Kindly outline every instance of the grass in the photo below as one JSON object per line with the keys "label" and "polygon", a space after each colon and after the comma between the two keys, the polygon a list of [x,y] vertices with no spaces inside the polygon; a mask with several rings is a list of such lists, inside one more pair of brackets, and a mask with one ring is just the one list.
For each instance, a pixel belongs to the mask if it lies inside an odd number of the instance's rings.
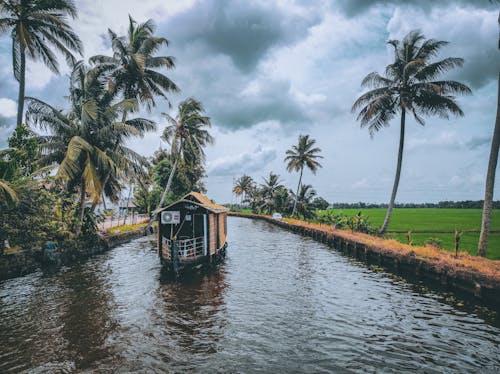
{"label": "grass", "polygon": [[123,233],[137,230],[143,228],[148,223],[142,222],[143,223],[121,225],[114,227],[108,229],[107,232],[111,234]]}
{"label": "grass", "polygon": [[[482,213],[481,209],[455,209],[433,208],[400,208],[394,209],[388,229],[388,231],[403,231],[406,233],[388,233],[387,236],[395,239],[403,243],[407,243],[406,231],[454,231],[455,229],[462,230],[475,230],[479,232],[475,233],[464,233],[461,238],[459,250],[466,251],[472,255],[476,255]],[[449,250],[454,248],[454,233],[427,233],[412,233],[412,240],[414,245],[424,245],[426,240],[430,238],[439,238],[442,242],[442,247]],[[380,227],[385,217],[386,209],[373,208],[375,209],[349,209],[335,210],[335,212],[341,211],[348,215],[353,215],[360,211],[365,215],[369,217],[369,221],[374,225]],[[495,260],[500,260],[500,233],[490,233],[489,242],[487,252],[487,258]],[[492,223],[491,230],[500,230],[500,210],[494,210],[492,214]]]}

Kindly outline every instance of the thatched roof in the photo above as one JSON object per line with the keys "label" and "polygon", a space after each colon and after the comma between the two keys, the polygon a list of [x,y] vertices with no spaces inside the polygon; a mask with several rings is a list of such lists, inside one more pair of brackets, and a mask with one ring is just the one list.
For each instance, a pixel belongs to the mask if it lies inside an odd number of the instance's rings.
{"label": "thatched roof", "polygon": [[213,213],[221,213],[229,211],[229,209],[221,205],[214,203],[207,197],[197,192],[190,192],[179,200],[168,206],[164,208],[158,210],[153,213],[157,213],[166,210],[175,205],[182,202],[193,203],[202,207]]}

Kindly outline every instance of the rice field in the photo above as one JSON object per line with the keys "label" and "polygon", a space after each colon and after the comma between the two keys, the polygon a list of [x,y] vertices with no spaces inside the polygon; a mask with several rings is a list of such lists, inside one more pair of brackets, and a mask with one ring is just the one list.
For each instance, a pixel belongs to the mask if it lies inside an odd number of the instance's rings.
{"label": "rice field", "polygon": [[[477,231],[475,232],[463,232],[460,242],[460,249],[474,255],[476,254],[482,213],[481,209],[410,208],[394,209],[389,227],[387,236],[407,244],[407,231],[412,231],[412,244],[417,245],[424,245],[429,238],[436,238],[440,240],[443,248],[451,250],[454,248],[454,236],[452,232],[456,229],[463,231]],[[386,209],[336,209],[335,213],[341,211],[348,215],[353,215],[360,211],[369,218],[370,223],[380,228],[385,217]],[[488,246],[487,257],[494,260],[500,260],[500,233],[491,233]],[[492,225],[491,230],[500,230],[500,210],[494,210],[492,216]],[[389,231],[405,231],[402,233],[393,233]],[[451,233],[439,233],[435,231],[448,231]]]}

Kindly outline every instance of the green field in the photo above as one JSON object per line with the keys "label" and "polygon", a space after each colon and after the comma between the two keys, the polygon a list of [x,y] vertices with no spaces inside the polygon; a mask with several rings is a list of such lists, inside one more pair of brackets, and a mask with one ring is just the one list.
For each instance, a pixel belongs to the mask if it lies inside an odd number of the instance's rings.
{"label": "green field", "polygon": [[[477,251],[477,246],[481,221],[482,209],[457,209],[423,208],[414,209],[408,208],[401,208],[399,209],[394,209],[388,229],[388,231],[453,231],[455,228],[459,230],[477,230],[477,233],[463,233],[460,243],[460,250],[466,250],[471,254],[475,255]],[[423,245],[426,240],[430,238],[439,238],[442,242],[443,248],[452,249],[454,245],[454,235],[451,233],[447,234],[443,233],[412,233],[413,244],[418,245]],[[369,217],[369,221],[374,225],[380,227],[385,217],[386,209],[336,209],[335,212],[341,211],[346,214],[353,215],[360,211],[364,214]],[[500,260],[500,233],[491,233],[487,253],[487,257],[491,259]],[[500,230],[500,210],[494,210],[493,213],[491,230]],[[387,236],[392,237],[404,243],[408,242],[406,233],[397,234],[388,232]]]}

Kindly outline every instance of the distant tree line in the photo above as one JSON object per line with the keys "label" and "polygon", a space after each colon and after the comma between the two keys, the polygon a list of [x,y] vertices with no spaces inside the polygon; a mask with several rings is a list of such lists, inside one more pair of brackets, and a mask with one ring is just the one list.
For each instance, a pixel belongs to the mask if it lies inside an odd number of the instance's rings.
{"label": "distant tree line", "polygon": [[[395,208],[443,208],[466,209],[482,209],[484,201],[482,200],[466,200],[462,201],[441,201],[437,203],[395,203]],[[383,203],[378,204],[376,203],[371,203],[357,202],[355,203],[334,203],[330,205],[331,208],[336,209],[356,209],[379,208],[387,208],[389,204]],[[500,201],[492,201],[493,209],[500,209]]]}

